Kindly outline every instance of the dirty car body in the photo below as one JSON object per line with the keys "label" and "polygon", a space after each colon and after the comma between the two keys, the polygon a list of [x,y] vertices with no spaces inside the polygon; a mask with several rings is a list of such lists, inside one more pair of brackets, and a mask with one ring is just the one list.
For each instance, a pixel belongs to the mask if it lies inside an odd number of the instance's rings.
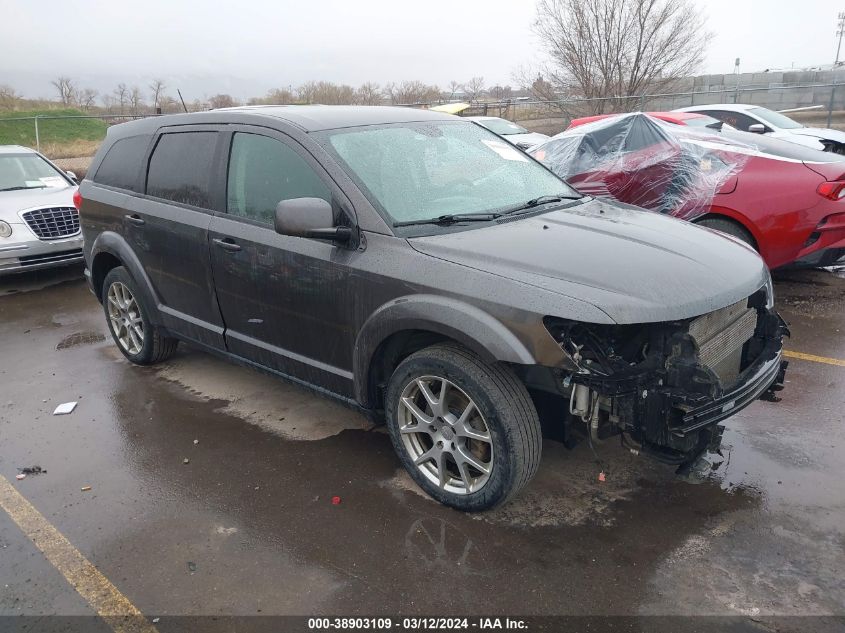
{"label": "dirty car body", "polygon": [[[93,291],[104,304],[113,335],[130,361],[153,362],[167,354],[144,356],[149,336],[184,341],[322,391],[387,422],[399,456],[414,479],[439,501],[470,511],[504,502],[531,477],[539,459],[539,426],[567,440],[621,434],[631,447],[672,463],[687,463],[719,443],[720,422],[783,381],[781,342],[786,329],[774,311],[769,271],[754,250],[698,226],[578,194],[540,164],[479,126],[449,115],[401,108],[274,107],[233,109],[135,122],[113,127],[80,188],[87,274]],[[189,162],[198,187],[166,190],[157,160],[195,132],[208,157]],[[266,160],[243,169],[242,158],[260,146],[298,156],[295,176],[279,175]],[[528,439],[518,460],[506,454],[512,444],[508,416],[520,417],[518,432]],[[142,323],[143,351],[131,354],[123,336],[134,322]],[[114,288],[131,290],[131,302],[118,292],[115,305],[140,307],[111,313]],[[250,195],[281,180],[288,183],[260,199]],[[115,177],[109,153],[115,152],[124,166]],[[313,228],[314,218],[328,212],[329,227]],[[497,472],[506,479],[521,473],[515,484],[500,486]],[[489,400],[482,385],[505,390]],[[404,427],[396,421],[404,410],[414,415]],[[445,404],[447,390],[460,396]]]}

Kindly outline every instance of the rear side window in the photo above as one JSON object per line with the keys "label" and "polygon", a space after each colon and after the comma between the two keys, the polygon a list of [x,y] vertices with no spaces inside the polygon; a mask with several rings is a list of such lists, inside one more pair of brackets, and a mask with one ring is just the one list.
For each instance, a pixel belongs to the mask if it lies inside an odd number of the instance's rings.
{"label": "rear side window", "polygon": [[302,197],[316,197],[331,202],[331,195],[327,186],[305,160],[292,149],[276,139],[248,133],[236,133],[233,139],[229,164],[227,195],[227,213],[270,224],[272,223],[276,206],[280,201]]}
{"label": "rear side window", "polygon": [[92,180],[96,183],[130,191],[137,192],[140,188],[138,184],[141,166],[150,137],[146,135],[140,135],[121,139],[115,142],[107,152]]}
{"label": "rear side window", "polygon": [[151,157],[149,166],[146,193],[151,196],[203,208],[211,208],[211,195],[210,190],[214,152],[218,136],[216,132],[181,132],[165,134],[161,136]]}

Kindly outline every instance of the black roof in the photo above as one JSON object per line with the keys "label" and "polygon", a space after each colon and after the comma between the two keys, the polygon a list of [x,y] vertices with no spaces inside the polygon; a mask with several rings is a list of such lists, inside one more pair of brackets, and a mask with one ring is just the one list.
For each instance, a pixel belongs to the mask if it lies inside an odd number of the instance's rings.
{"label": "black roof", "polygon": [[436,120],[446,120],[455,119],[454,115],[409,107],[371,106],[353,106],[293,105],[291,106],[247,106],[223,109],[216,112],[240,112],[278,118],[298,126],[306,131],[312,131],[369,125]]}
{"label": "black roof", "polygon": [[258,123],[262,121],[267,125],[268,119],[283,121],[306,132],[331,129],[395,123],[456,120],[458,116],[411,107],[369,106],[278,105],[262,106],[245,106],[190,113],[152,117],[114,126],[112,135],[120,137],[132,134],[152,132],[160,126],[183,125],[209,123]]}

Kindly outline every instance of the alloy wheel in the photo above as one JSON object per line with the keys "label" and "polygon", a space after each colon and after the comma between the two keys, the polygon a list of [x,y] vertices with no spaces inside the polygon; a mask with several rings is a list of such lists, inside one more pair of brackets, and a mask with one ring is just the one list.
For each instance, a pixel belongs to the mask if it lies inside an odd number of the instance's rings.
{"label": "alloy wheel", "polygon": [[143,321],[137,301],[129,289],[125,284],[116,281],[110,285],[107,295],[108,311],[110,326],[118,342],[125,352],[131,355],[139,354],[144,345],[144,330]]}
{"label": "alloy wheel", "polygon": [[464,495],[477,492],[487,483],[493,468],[493,445],[490,430],[478,407],[465,391],[445,378],[433,376],[423,376],[414,379],[404,387],[398,404],[399,432],[404,446],[417,468],[432,483],[447,492]]}

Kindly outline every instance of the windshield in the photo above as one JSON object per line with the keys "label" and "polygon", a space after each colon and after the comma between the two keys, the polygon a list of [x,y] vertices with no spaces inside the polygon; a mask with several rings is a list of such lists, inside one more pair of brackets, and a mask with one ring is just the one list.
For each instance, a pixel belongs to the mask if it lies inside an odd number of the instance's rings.
{"label": "windshield", "polygon": [[522,127],[516,124],[506,120],[498,118],[489,119],[477,120],[477,122],[498,135],[504,136],[518,134],[526,134],[530,132]]}
{"label": "windshield", "polygon": [[35,154],[0,154],[0,191],[8,190],[31,189],[51,187],[60,188],[69,186],[68,181],[44,159]]}
{"label": "windshield", "polygon": [[560,179],[516,148],[479,126],[463,121],[446,121],[434,123],[409,123],[325,131],[316,135],[329,152],[337,157],[374,205],[392,224],[434,218],[447,214],[475,214],[496,211],[547,195],[579,195]]}
{"label": "windshield", "polygon": [[796,129],[804,126],[784,115],[765,108],[756,107],[748,110],[748,112],[757,117],[778,128],[785,129]]}
{"label": "windshield", "polygon": [[722,123],[718,119],[705,115],[700,115],[702,116],[691,117],[683,119],[683,123],[689,127],[700,128],[706,128],[711,125],[729,127],[728,124]]}

